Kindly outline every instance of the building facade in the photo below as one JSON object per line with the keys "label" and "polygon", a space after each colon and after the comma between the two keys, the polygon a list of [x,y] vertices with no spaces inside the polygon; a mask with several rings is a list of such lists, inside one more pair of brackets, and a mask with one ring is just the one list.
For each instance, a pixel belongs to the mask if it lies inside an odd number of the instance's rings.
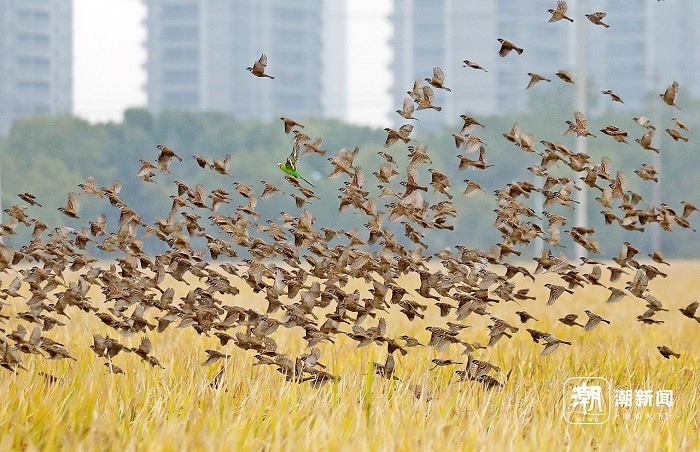
{"label": "building facade", "polygon": [[[395,0],[393,15],[394,85],[392,92],[394,106],[399,107],[416,78],[431,77],[433,66],[440,66],[446,74],[445,84],[453,89],[452,93],[436,92],[436,104],[443,107],[443,114],[424,113],[420,119],[423,126],[437,127],[458,122],[460,114],[467,113],[490,115],[531,111],[534,92],[555,88],[556,72],[563,68],[577,76],[577,26],[583,26],[583,49],[587,87],[593,93],[603,89],[613,89],[625,99],[625,106],[602,103],[591,107],[601,111],[606,108],[634,110],[641,108],[649,96],[664,89],[675,79],[690,93],[696,96],[700,90],[700,31],[696,25],[700,20],[700,3],[689,0],[662,2],[654,0],[590,0],[579,6],[579,0],[568,0],[568,15],[574,18],[575,24],[564,21],[549,23],[547,10],[557,5],[554,0],[496,0],[487,2],[474,0]],[[504,38],[525,49],[522,55],[511,54],[502,59],[497,53],[500,46],[496,38]],[[528,71],[552,78],[552,82],[527,91]],[[593,25],[583,14],[605,10],[610,28]],[[464,59],[472,60],[487,69],[488,73],[461,66]]]}
{"label": "building facade", "polygon": [[70,113],[72,109],[72,2],[68,0],[7,0],[0,3],[0,134],[6,134],[17,119],[40,114],[50,115],[55,114]]}
{"label": "building facade", "polygon": [[[147,7],[147,95],[149,108],[156,112],[170,109],[226,112],[239,119],[269,119],[282,114],[292,117],[320,117],[325,114],[324,97],[328,90],[343,91],[338,85],[323,83],[327,54],[324,50],[324,24],[331,18],[336,18],[338,13],[330,17],[324,16],[324,0],[299,0],[291,2],[271,0],[145,0]],[[263,53],[269,57],[267,70],[275,79],[257,79],[246,71]],[[343,56],[332,51],[334,71],[343,66]],[[336,35],[336,47],[343,50],[344,34],[341,29]],[[342,116],[337,107],[339,103],[334,103],[335,115]]]}

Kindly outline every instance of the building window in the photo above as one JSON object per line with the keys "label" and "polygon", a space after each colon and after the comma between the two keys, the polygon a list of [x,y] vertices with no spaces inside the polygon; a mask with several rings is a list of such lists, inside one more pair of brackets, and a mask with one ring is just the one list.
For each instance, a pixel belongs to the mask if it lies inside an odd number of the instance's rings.
{"label": "building window", "polygon": [[277,12],[277,16],[282,19],[282,22],[286,21],[299,22],[304,20],[306,16],[305,11],[301,9],[285,8],[280,8]]}
{"label": "building window", "polygon": [[294,71],[278,71],[280,79],[284,79],[287,86],[292,89],[302,87],[305,83],[305,78],[302,73]]}
{"label": "building window", "polygon": [[305,96],[301,95],[281,95],[280,98],[280,108],[285,111],[297,111],[305,107],[307,103]]}
{"label": "building window", "polygon": [[20,81],[17,83],[17,87],[20,92],[27,94],[33,94],[48,95],[50,92],[50,86],[48,82],[40,81]]}
{"label": "building window", "polygon": [[287,65],[293,67],[297,67],[301,66],[305,63],[306,59],[304,53],[296,51],[287,51],[278,56],[280,64]]}
{"label": "building window", "polygon": [[41,104],[36,104],[32,106],[32,110],[33,114],[38,114],[36,115],[43,114],[50,114],[51,110],[49,105],[44,103],[39,103]]}
{"label": "building window", "polygon": [[164,19],[178,19],[189,18],[196,19],[199,14],[199,5],[173,4],[175,5],[163,5],[161,11],[161,17]]}
{"label": "building window", "polygon": [[169,70],[163,72],[163,83],[174,84],[197,84],[199,81],[199,75],[197,70]]}
{"label": "building window", "polygon": [[164,49],[163,54],[163,59],[168,62],[187,63],[197,63],[199,60],[199,49],[195,47],[174,47]]}
{"label": "building window", "polygon": [[415,49],[415,53],[414,55],[417,62],[423,62],[424,64],[435,65],[439,65],[444,59],[444,47],[422,47],[417,45]]}
{"label": "building window", "polygon": [[425,2],[414,2],[414,11],[416,15],[427,16],[432,16],[438,14],[443,14],[445,7],[444,0],[432,0]]}
{"label": "building window", "polygon": [[50,70],[50,63],[49,59],[45,58],[37,57],[27,57],[23,56],[17,58],[16,61],[17,67],[22,70],[33,71],[46,71]]}
{"label": "building window", "polygon": [[161,35],[164,40],[175,41],[188,41],[197,40],[199,36],[199,32],[198,27],[190,26],[172,26],[168,27],[164,27],[162,31]]}
{"label": "building window", "polygon": [[444,22],[426,22],[418,25],[415,30],[416,34],[435,35],[442,34],[444,27]]}
{"label": "building window", "polygon": [[199,107],[199,97],[197,91],[186,91],[182,92],[165,92],[163,98],[163,108],[176,108],[191,109]]}
{"label": "building window", "polygon": [[50,16],[48,12],[39,10],[25,9],[19,9],[17,12],[17,19],[22,22],[29,23],[33,25],[46,26],[50,23]]}
{"label": "building window", "polygon": [[305,35],[301,30],[297,29],[281,29],[276,32],[278,41],[282,43],[298,43],[304,41]]}
{"label": "building window", "polygon": [[17,35],[17,41],[20,46],[31,47],[48,47],[50,44],[50,36],[45,34],[21,33]]}
{"label": "building window", "polygon": [[640,63],[628,63],[626,64],[619,64],[611,65],[608,71],[608,75],[611,80],[627,80],[627,84],[633,84],[642,80],[644,72],[644,66]]}

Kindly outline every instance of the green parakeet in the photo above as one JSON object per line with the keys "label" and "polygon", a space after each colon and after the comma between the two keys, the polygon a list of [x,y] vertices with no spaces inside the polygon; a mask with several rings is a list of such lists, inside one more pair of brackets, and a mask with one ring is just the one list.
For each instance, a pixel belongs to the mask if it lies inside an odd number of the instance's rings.
{"label": "green parakeet", "polygon": [[297,164],[299,156],[299,147],[294,145],[292,152],[288,158],[287,157],[286,163],[278,163],[278,167],[284,172],[289,175],[303,180],[313,187],[316,188],[313,184],[304,178],[297,170]]}

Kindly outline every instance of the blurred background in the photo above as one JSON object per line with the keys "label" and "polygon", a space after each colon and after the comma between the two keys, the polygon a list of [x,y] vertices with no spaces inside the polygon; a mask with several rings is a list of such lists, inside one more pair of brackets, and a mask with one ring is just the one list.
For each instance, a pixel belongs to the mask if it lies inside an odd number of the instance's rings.
{"label": "blurred background", "polygon": [[[3,209],[18,202],[17,194],[29,190],[48,206],[34,215],[55,226],[66,221],[56,209],[90,175],[106,186],[118,178],[124,186],[123,198],[149,222],[168,213],[174,178],[189,184],[207,183],[212,174],[200,171],[190,156],[222,157],[233,153],[231,170],[236,179],[261,189],[260,180],[286,185],[274,162],[284,161],[291,148],[278,117],[287,116],[305,124],[310,138],[322,137],[328,158],[343,147],[361,147],[358,159],[368,176],[368,187],[377,185],[370,173],[379,167],[385,127],[397,127],[407,122],[396,114],[416,78],[431,77],[434,65],[443,68],[451,93],[439,91],[435,102],[443,111],[419,111],[413,138],[428,145],[433,167],[451,176],[459,216],[455,221],[456,233],[425,231],[432,248],[456,244],[487,248],[496,241],[493,191],[515,180],[535,181],[526,168],[540,162],[503,139],[515,121],[539,140],[560,141],[575,150],[575,138],[561,136],[576,109],[584,109],[598,138],[587,141],[593,163],[606,156],[628,175],[629,186],[652,204],[667,203],[681,212],[680,200],[699,201],[700,153],[695,136],[700,128],[700,2],[689,0],[569,0],[569,14],[576,22],[546,23],[555,0],[290,0],[7,0],[0,3],[0,173]],[[662,234],[654,224],[643,233],[608,228],[598,237],[606,257],[616,256],[620,241],[631,240],[646,252],[659,248],[671,257],[696,258],[700,243],[688,230]],[[322,182],[333,167],[316,155],[302,159],[303,172],[317,184],[319,197],[308,206],[325,226],[363,229],[363,217],[349,212],[338,217],[337,183]],[[461,126],[460,114],[471,114],[488,127],[478,133],[487,144],[489,171],[460,173],[452,136]],[[140,159],[156,159],[158,142],[169,145],[185,159],[171,179],[160,175],[152,185],[136,178]],[[658,127],[653,145],[662,149],[658,156],[632,142],[647,132],[632,121],[644,114]],[[298,211],[288,195],[259,204],[263,218],[276,218],[280,211]],[[689,143],[675,142],[664,131],[676,116],[690,126]],[[680,83],[679,111],[664,104],[658,97],[674,79]],[[257,79],[246,71],[264,52],[270,58],[267,70],[276,79]],[[658,184],[641,180],[632,173],[644,163],[652,163],[662,173]],[[86,200],[81,207],[85,219],[103,212],[116,215],[105,201]],[[630,132],[629,147],[597,132],[610,124]],[[523,55],[497,56],[500,36],[526,49]],[[479,182],[487,193],[470,198],[460,196],[465,177]],[[603,230],[601,206],[591,199],[587,207],[589,225]],[[582,14],[605,10],[610,28],[590,24]],[[530,71],[554,79],[526,90]],[[564,84],[553,75],[561,68],[572,72],[577,85]],[[24,243],[29,231],[20,226],[8,242]],[[624,98],[624,104],[611,102],[600,90],[611,89]],[[398,143],[389,152],[405,160],[405,145]],[[465,59],[481,64],[488,72],[462,67]],[[573,248],[563,237],[566,253]]]}

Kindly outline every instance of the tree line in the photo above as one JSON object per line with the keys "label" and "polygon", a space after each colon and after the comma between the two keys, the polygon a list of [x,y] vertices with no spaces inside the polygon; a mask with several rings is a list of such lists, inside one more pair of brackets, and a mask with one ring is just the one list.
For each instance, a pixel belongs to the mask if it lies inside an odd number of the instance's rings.
{"label": "tree line", "polygon": [[[281,212],[299,213],[290,193],[294,193],[276,164],[285,161],[292,148],[292,134],[285,134],[282,121],[237,121],[225,114],[166,111],[155,115],[144,109],[128,109],[121,122],[91,124],[75,116],[35,117],[18,121],[6,137],[0,138],[0,169],[3,209],[22,202],[16,194],[30,191],[45,207],[27,212],[53,227],[67,225],[78,229],[87,223],[71,223],[56,209],[66,204],[67,194],[93,175],[101,186],[109,186],[117,179],[123,186],[120,196],[149,223],[167,215],[171,204],[170,196],[177,193],[176,180],[192,187],[199,182],[210,191],[219,187],[233,194],[234,205],[246,203],[236,192],[233,181],[251,185],[259,195],[266,180],[287,192],[259,202],[256,208],[262,215],[260,222],[279,218]],[[536,102],[537,113],[478,118],[487,127],[474,131],[484,140],[488,163],[493,166],[486,171],[458,169],[459,159],[452,134],[460,130],[459,118],[454,125],[437,131],[421,132],[418,121],[412,144],[426,143],[431,162],[420,175],[421,185],[430,184],[429,166],[452,177],[452,202],[460,215],[454,219],[455,231],[424,230],[425,240],[433,251],[458,244],[487,250],[500,237],[494,227],[496,200],[494,192],[512,182],[523,181],[541,184],[527,168],[539,164],[539,155],[522,151],[503,137],[515,123],[538,140],[557,141],[576,151],[574,138],[562,136],[568,116],[574,117],[563,105],[545,100]],[[587,141],[592,163],[607,155],[614,169],[627,174],[628,188],[644,196],[643,204],[662,201],[681,211],[680,201],[698,202],[700,190],[697,186],[700,159],[695,134],[700,128],[697,118],[700,103],[686,100],[681,114],[691,130],[689,143],[675,142],[666,133],[672,113],[665,109],[659,114],[655,144],[662,149],[659,186],[635,176],[634,170],[655,160],[652,152],[641,148],[633,139],[646,132],[631,119],[633,115],[609,109],[604,115],[590,120],[597,138]],[[373,174],[384,160],[377,154],[385,150],[397,160],[400,173],[388,186],[400,193],[399,181],[405,180],[406,145],[400,141],[386,150],[383,145],[387,134],[380,128],[362,127],[333,120],[294,118],[306,125],[303,131],[313,139],[320,136],[326,155],[301,156],[300,171],[315,184],[317,197],[305,205],[318,219],[318,224],[343,230],[365,229],[352,209],[338,214],[340,181],[325,178],[333,169],[328,159],[342,148],[360,148],[356,163],[365,170],[367,191],[378,197],[380,183]],[[589,225],[596,228],[604,259],[616,257],[618,244],[628,239],[648,253],[654,249],[652,226],[643,233],[605,226],[600,204],[591,196],[588,203]],[[667,257],[695,258],[700,250],[700,243],[690,231],[661,232],[658,247]],[[158,156],[157,144],[166,144],[185,160],[173,164],[175,175],[157,174],[151,184],[136,177],[142,160],[153,160]],[[118,215],[107,201],[81,195],[80,216],[89,221],[101,213]],[[192,156],[201,155],[208,159],[221,158],[230,153],[232,179],[198,167]],[[629,144],[619,143],[596,130],[613,124],[629,132]],[[30,229],[18,227],[15,235],[5,234],[4,241],[20,245],[28,242]],[[485,192],[469,197],[463,195],[466,178],[481,184]],[[429,188],[427,197],[432,203],[446,199]],[[566,253],[573,253],[573,242],[565,237],[561,239]],[[541,199],[535,193],[529,201],[536,212]],[[561,213],[571,219],[566,228],[573,226],[574,212],[565,209]],[[404,230],[399,224],[391,226],[400,238]],[[531,256],[537,249],[524,250],[523,258]]]}

